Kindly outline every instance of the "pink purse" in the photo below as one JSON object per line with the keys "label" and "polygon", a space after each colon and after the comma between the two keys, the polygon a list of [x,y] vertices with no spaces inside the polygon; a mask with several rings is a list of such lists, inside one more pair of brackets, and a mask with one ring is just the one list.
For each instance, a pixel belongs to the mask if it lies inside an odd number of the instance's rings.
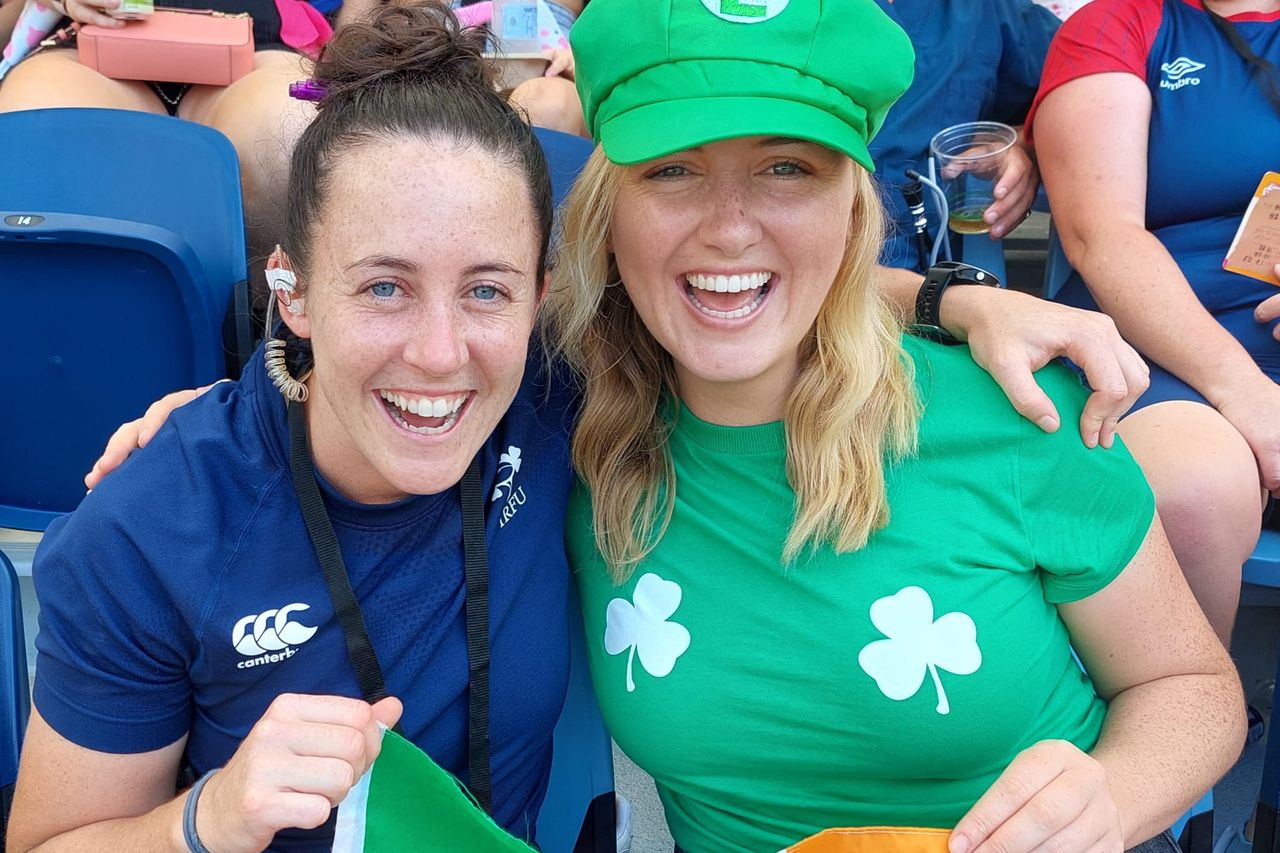
{"label": "pink purse", "polygon": [[137,80],[227,86],[254,68],[253,20],[248,14],[229,14],[205,10],[158,9],[145,19],[128,21],[124,27],[116,29],[87,25],[79,26],[76,38],[79,62],[112,79]]}

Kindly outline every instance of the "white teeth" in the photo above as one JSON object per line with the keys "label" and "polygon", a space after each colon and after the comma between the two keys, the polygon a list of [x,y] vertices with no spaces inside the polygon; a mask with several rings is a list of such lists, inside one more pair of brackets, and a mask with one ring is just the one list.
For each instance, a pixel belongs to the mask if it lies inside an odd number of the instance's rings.
{"label": "white teeth", "polygon": [[731,311],[722,311],[710,308],[702,303],[697,297],[696,293],[689,293],[690,299],[700,312],[718,319],[736,319],[747,316],[756,310],[763,303],[766,292],[761,290],[754,297],[749,304]]}
{"label": "white teeth", "polygon": [[[397,408],[421,417],[446,418],[455,416],[466,400],[468,395],[463,394],[447,398],[407,397],[382,390],[380,396]],[[415,431],[440,432],[450,424],[446,424],[444,428],[420,428],[408,427]]]}
{"label": "white teeth", "polygon": [[715,292],[725,292],[734,293],[763,287],[772,277],[772,273],[764,271],[744,274],[737,274],[728,276],[720,275],[689,274],[685,277],[689,285],[696,289]]}

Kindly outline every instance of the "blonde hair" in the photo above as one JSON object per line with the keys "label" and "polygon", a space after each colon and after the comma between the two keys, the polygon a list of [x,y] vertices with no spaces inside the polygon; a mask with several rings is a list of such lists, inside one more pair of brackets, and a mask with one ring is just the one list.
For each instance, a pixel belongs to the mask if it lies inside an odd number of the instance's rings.
{"label": "blonde hair", "polygon": [[[548,355],[565,357],[585,382],[585,401],[572,443],[572,462],[590,488],[597,546],[617,581],[624,580],[659,541],[671,517],[677,485],[667,440],[675,423],[664,401],[679,397],[673,359],[645,328],[619,281],[619,274],[606,245],[624,169],[609,162],[598,147],[575,184],[563,210],[561,244],[542,321]],[[855,194],[849,237],[840,268],[815,323],[801,344],[798,373],[785,406],[788,480],[796,495],[796,510],[781,558],[789,564],[803,551],[829,542],[838,553],[857,550],[889,520],[884,466],[915,452],[919,411],[911,361],[901,349],[901,322],[876,291],[875,270],[884,235],[884,215],[868,173],[855,165]]]}

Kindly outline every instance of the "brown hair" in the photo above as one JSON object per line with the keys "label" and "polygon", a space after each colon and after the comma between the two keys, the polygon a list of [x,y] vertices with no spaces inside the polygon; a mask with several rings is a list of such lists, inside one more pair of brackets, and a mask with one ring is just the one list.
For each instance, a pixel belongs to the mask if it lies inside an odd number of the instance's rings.
{"label": "brown hair", "polygon": [[544,277],[552,219],[552,195],[544,154],[530,127],[496,91],[493,68],[483,55],[485,40],[482,30],[463,28],[452,11],[442,3],[429,1],[418,5],[382,5],[359,21],[343,26],[325,48],[312,76],[325,90],[317,116],[303,132],[292,153],[286,220],[289,254],[296,267],[305,271],[312,254],[315,224],[325,199],[333,166],[346,150],[375,140],[404,136],[451,140],[462,146],[476,145],[516,168],[525,179],[539,232],[538,281]]}

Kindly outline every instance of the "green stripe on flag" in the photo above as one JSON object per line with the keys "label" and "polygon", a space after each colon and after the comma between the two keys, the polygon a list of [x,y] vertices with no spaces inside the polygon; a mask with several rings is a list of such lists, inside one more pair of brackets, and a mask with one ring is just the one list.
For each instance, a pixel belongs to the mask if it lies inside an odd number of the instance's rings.
{"label": "green stripe on flag", "polygon": [[424,752],[394,732],[386,731],[378,759],[339,806],[333,853],[402,853],[406,851],[467,851],[471,853],[534,853],[533,848],[504,831],[469,798],[454,777],[434,763]]}

